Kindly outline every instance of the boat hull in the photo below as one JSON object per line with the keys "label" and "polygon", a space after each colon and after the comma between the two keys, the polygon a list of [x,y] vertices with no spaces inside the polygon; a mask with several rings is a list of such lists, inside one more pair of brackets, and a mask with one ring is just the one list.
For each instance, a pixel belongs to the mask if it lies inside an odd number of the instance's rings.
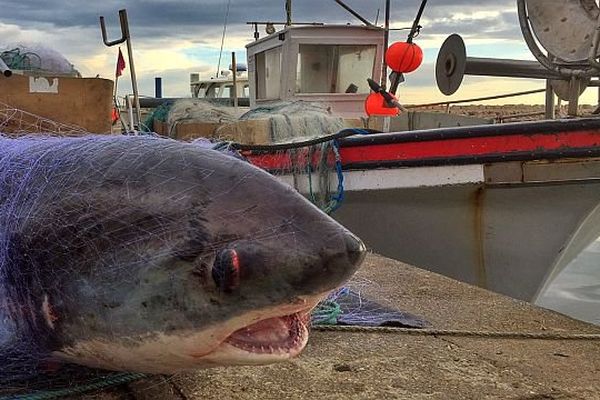
{"label": "boat hull", "polygon": [[[552,279],[589,244],[600,236],[600,119],[594,118],[452,128],[370,135],[357,135],[335,142],[338,149],[338,168],[343,170],[343,180],[334,172],[328,175],[330,191],[335,192],[344,187],[344,202],[333,216],[358,235],[377,253],[520,299],[534,301]],[[318,170],[319,152],[289,152],[263,151],[245,153],[252,163],[275,173],[305,195],[318,186],[323,174],[312,173],[310,179],[287,171]]]}
{"label": "boat hull", "polygon": [[498,185],[474,184],[348,192],[343,205],[335,214],[335,218],[358,235],[377,253],[523,300],[532,301],[552,277],[571,260],[561,258],[561,254],[570,253],[569,248],[580,250],[600,235],[600,226],[591,224],[585,230],[580,230],[583,222],[594,218],[600,198],[600,181]]}

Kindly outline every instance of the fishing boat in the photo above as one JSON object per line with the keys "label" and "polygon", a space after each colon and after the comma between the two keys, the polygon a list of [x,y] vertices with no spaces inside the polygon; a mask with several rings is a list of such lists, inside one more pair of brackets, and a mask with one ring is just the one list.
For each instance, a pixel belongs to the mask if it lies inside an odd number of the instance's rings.
{"label": "fishing boat", "polygon": [[[333,169],[328,177],[329,188],[343,204],[333,213],[334,217],[360,236],[377,253],[520,299],[532,301],[573,258],[600,235],[600,118],[574,118],[510,124],[451,127],[394,133],[397,117],[386,122],[391,128],[390,132],[329,138],[335,140],[337,170]],[[273,101],[306,99],[322,101],[341,116],[364,116],[364,103],[369,93],[366,78],[381,81],[385,30],[371,26],[288,26],[247,46],[251,107],[260,106]],[[565,1],[559,5],[535,0],[518,2],[524,36],[539,61],[500,60],[468,58],[460,40],[453,36],[443,47],[438,58],[438,83],[442,91],[448,93],[457,89],[464,74],[537,78],[548,82],[548,113],[552,114],[554,93],[569,101],[571,114],[577,112],[577,100],[583,86],[598,85],[597,51],[600,35],[594,34],[599,10],[595,2]],[[315,172],[299,176],[295,170],[318,170],[318,151],[299,159],[297,151],[286,152],[284,145],[272,146],[242,146],[245,155],[252,163],[273,173],[308,196],[320,175]],[[560,23],[565,17],[582,28],[573,33]],[[530,40],[534,35],[553,56],[549,59]]]}
{"label": "fishing boat", "polygon": [[[246,65],[242,64],[236,66],[235,72],[231,65],[229,69],[221,71],[218,76],[205,79],[200,79],[200,75],[197,73],[190,74],[190,86],[192,98],[196,98],[219,102],[233,106],[233,101],[234,93],[238,98],[238,105],[248,107],[249,105],[249,84]],[[234,84],[237,89],[234,91]],[[236,74],[236,79],[232,76]]]}
{"label": "fishing boat", "polygon": [[[237,145],[252,163],[271,172],[312,199],[316,191],[330,191],[335,204],[332,215],[365,240],[374,252],[521,299],[534,300],[563,268],[587,245],[600,236],[600,118],[576,118],[496,125],[477,125],[477,121],[459,120],[446,114],[421,115],[423,124],[408,123],[410,131],[403,130],[407,119],[413,121],[417,113],[405,112],[398,117],[370,117],[365,127],[381,130],[347,129],[339,133],[303,142]],[[385,82],[383,61],[386,50],[386,29],[367,23],[360,26],[311,24],[292,24],[290,18],[283,28],[247,45],[249,106],[260,109],[274,102],[299,100],[324,103],[331,112],[349,118],[366,118],[364,105],[373,87],[366,81]],[[595,28],[600,10],[594,1],[571,0],[550,6],[542,0],[518,0],[524,36],[538,62],[467,58],[464,43],[453,35],[440,50],[437,69],[439,90],[447,94],[458,88],[465,74],[537,78],[548,82],[548,99],[555,99],[553,92],[567,100],[574,115],[581,88],[598,84],[597,55],[600,37]],[[378,87],[382,108],[403,107],[386,99],[390,92]],[[550,60],[530,43],[534,34],[552,56]],[[28,93],[23,82],[24,98],[51,97],[48,93]],[[565,17],[581,29],[568,31],[560,23]],[[107,89],[107,118],[110,110],[111,85]],[[323,159],[334,167],[322,171]],[[228,86],[231,75],[217,81]],[[548,101],[548,118],[555,108]],[[133,111],[129,126],[137,125]],[[211,92],[206,84],[202,96]],[[1,79],[4,84],[15,77]],[[307,151],[300,147],[314,145]],[[327,142],[328,146],[313,147]]]}

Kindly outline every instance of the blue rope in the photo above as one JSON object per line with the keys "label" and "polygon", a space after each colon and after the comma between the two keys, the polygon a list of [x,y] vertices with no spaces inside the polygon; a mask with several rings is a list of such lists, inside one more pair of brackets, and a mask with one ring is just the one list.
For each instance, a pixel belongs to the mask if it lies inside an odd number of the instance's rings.
{"label": "blue rope", "polygon": [[338,183],[337,187],[336,194],[332,196],[329,204],[324,210],[328,215],[340,208],[343,202],[345,194],[344,183],[344,179],[342,166],[342,162],[339,150],[339,143],[337,139],[332,141],[332,150],[334,154],[335,158],[335,166],[336,174],[338,179]]}
{"label": "blue rope", "polygon": [[373,134],[373,132],[365,129],[356,128],[352,128],[351,131],[356,134],[362,135],[366,135]]}

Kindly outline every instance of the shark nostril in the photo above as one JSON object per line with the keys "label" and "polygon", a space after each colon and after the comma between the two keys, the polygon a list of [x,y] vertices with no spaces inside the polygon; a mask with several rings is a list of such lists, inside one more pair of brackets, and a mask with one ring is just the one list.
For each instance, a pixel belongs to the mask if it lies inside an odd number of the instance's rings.
{"label": "shark nostril", "polygon": [[366,248],[363,242],[358,238],[349,232],[345,237],[347,253],[349,261],[352,265],[357,266],[361,264],[364,259],[366,255]]}
{"label": "shark nostril", "polygon": [[239,287],[240,283],[240,262],[238,254],[234,249],[227,249],[218,253],[212,269],[212,276],[215,283],[220,290],[224,292],[231,292]]}

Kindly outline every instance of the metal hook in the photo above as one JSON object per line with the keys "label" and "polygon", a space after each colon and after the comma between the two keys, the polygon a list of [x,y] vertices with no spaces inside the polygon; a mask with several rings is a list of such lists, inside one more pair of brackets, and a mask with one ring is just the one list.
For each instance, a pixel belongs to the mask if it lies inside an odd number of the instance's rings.
{"label": "metal hook", "polygon": [[104,16],[99,16],[101,29],[102,37],[104,44],[109,47],[120,44],[124,42],[129,39],[129,28],[127,14],[126,9],[121,9],[123,10],[119,10],[120,23],[121,31],[122,35],[120,39],[115,40],[111,41],[108,41],[107,34]]}
{"label": "metal hook", "polygon": [[103,41],[106,46],[111,47],[126,42],[127,44],[127,50],[129,61],[129,67],[136,111],[136,119],[130,117],[131,126],[135,129],[139,126],[141,119],[141,113],[139,101],[139,96],[133,56],[133,52],[126,9],[120,9],[119,14],[121,31],[122,35],[120,39],[108,41],[105,23],[103,15],[99,17]]}

